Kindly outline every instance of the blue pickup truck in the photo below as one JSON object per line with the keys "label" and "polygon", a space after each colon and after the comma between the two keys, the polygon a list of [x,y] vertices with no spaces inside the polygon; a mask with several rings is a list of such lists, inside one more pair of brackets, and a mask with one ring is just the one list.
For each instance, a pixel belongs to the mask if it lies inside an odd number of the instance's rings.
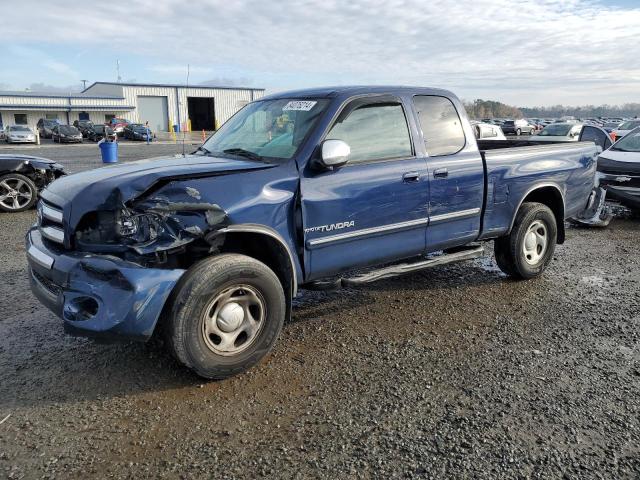
{"label": "blue pickup truck", "polygon": [[555,246],[565,241],[564,220],[584,210],[592,190],[599,149],[592,141],[538,145],[533,140],[477,141],[462,104],[452,93],[441,89],[398,87],[337,87],[286,92],[265,97],[244,107],[190,155],[138,161],[75,174],[56,180],[42,192],[37,221],[25,237],[32,289],[36,296],[61,318],[68,333],[105,338],[149,339],[155,331],[163,333],[175,358],[205,378],[225,378],[255,365],[273,347],[299,288],[336,288],[355,285],[482,255],[482,242],[493,240],[498,267],[513,278],[528,279],[541,275],[552,259]]}

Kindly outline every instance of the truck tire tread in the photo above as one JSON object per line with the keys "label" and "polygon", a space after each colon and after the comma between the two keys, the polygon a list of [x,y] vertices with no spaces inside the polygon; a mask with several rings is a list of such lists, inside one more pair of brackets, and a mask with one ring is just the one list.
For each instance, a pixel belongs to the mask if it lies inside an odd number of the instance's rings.
{"label": "truck tire tread", "polygon": [[[494,252],[497,265],[507,275],[516,279],[530,279],[541,275],[547,267],[553,257],[557,238],[557,226],[554,214],[547,205],[536,202],[525,202],[521,206],[516,215],[515,221],[510,233],[503,237],[496,239],[494,243]],[[542,260],[536,265],[530,265],[525,262],[522,253],[525,232],[535,219],[543,221],[547,225],[548,235],[548,244]]]}
{"label": "truck tire tread", "polygon": [[[170,298],[162,320],[162,329],[168,349],[179,363],[193,370],[200,376],[210,379],[222,379],[241,373],[256,364],[270,352],[281,330],[286,310],[285,294],[281,284],[274,272],[261,262],[245,255],[235,254],[222,254],[204,259],[192,266],[182,277],[174,289]],[[263,329],[256,340],[255,344],[239,355],[237,361],[230,357],[221,357],[210,351],[208,353],[194,344],[200,323],[202,308],[214,293],[237,279],[242,279],[259,284],[265,298],[267,312]]]}

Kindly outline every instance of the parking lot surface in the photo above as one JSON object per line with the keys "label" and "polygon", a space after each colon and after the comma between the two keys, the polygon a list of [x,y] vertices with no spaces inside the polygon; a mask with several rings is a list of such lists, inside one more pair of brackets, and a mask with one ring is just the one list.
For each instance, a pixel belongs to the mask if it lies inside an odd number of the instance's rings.
{"label": "parking lot surface", "polygon": [[[0,154],[14,154],[38,156],[58,161],[64,165],[68,173],[74,173],[91,168],[96,168],[102,166],[100,150],[96,143],[86,141],[80,144],[59,145],[43,138],[41,145],[17,145],[0,143]],[[182,142],[175,143],[171,142],[158,142],[149,144],[145,142],[119,141],[119,160],[124,162],[165,155],[181,154],[183,150]],[[187,153],[194,152],[198,144],[186,139],[184,149]]]}
{"label": "parking lot surface", "polygon": [[[29,290],[22,236],[36,217],[33,212],[0,216],[0,270],[4,281],[0,286],[0,422],[0,468],[0,476],[11,478],[563,478],[639,478],[640,469],[640,261],[637,252],[640,221],[618,218],[606,230],[569,228],[566,244],[557,248],[553,263],[542,278],[526,282],[509,281],[488,258],[383,281],[363,288],[326,292],[303,291],[271,357],[247,373],[222,382],[204,382],[169,358],[160,343],[104,345],[64,335],[60,321],[36,301]],[[99,160],[86,160],[87,146],[54,147],[34,153],[85,169]],[[123,147],[123,160],[176,153],[176,145]]]}

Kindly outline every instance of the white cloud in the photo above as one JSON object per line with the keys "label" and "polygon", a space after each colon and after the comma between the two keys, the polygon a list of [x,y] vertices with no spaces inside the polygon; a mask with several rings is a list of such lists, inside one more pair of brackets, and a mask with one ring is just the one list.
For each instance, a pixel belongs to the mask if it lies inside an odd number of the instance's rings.
{"label": "white cloud", "polygon": [[154,0],[120,3],[94,3],[90,9],[40,9],[37,15],[30,14],[39,6],[35,0],[25,0],[3,11],[2,29],[6,38],[30,38],[34,32],[54,44],[104,45],[107,38],[110,51],[128,50],[134,42],[137,53],[157,62],[150,70],[158,74],[178,74],[190,62],[192,73],[220,74],[220,68],[232,69],[252,78],[254,84],[288,88],[330,83],[398,83],[448,87],[465,98],[489,97],[521,105],[639,101],[640,58],[637,54],[639,43],[640,8],[621,9],[585,0],[514,2],[510,0],[476,0],[472,1],[422,0],[319,0],[268,2],[260,0],[195,0],[188,2]]}

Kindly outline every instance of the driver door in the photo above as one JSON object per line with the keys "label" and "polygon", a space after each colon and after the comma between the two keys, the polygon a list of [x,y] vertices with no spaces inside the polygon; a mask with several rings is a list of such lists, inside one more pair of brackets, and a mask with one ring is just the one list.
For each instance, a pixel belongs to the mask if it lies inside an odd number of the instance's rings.
{"label": "driver door", "polygon": [[413,125],[407,121],[409,111],[399,98],[388,96],[358,98],[345,106],[324,140],[337,139],[349,144],[351,151],[346,165],[336,170],[317,170],[308,164],[301,179],[302,207],[304,233],[306,280],[314,280],[358,267],[382,263],[423,253],[425,249],[425,237],[428,220],[428,180],[426,159],[416,155],[412,140]]}

